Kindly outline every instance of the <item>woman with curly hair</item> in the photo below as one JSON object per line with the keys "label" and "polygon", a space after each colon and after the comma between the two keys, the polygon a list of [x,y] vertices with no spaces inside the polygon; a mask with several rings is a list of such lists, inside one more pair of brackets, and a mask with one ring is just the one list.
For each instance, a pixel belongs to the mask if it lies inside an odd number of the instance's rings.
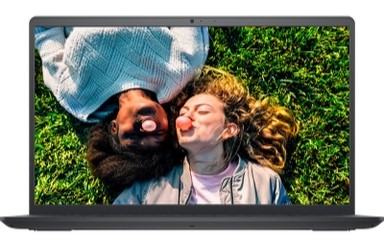
{"label": "woman with curly hair", "polygon": [[114,203],[119,204],[291,204],[278,173],[282,172],[286,159],[286,146],[289,139],[297,134],[298,126],[291,111],[286,108],[272,104],[268,99],[256,100],[234,76],[224,71],[210,67],[205,67],[200,78],[186,87],[178,98],[173,101],[175,110],[179,111],[176,122],[176,132],[179,144],[186,154],[183,164],[175,167],[170,173],[161,178],[135,184],[121,193]]}

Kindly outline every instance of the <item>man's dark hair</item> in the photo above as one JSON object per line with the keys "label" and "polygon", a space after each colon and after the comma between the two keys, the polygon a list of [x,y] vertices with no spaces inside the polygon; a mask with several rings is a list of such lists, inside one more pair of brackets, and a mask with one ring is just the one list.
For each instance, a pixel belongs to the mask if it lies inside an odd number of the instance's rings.
{"label": "man's dark hair", "polygon": [[162,176],[169,172],[175,165],[182,163],[183,155],[176,142],[174,132],[170,128],[166,142],[162,143],[160,147],[156,149],[143,149],[137,146],[132,146],[128,148],[120,148],[114,140],[110,132],[110,120],[107,120],[103,123],[96,124],[90,128],[89,138],[87,148],[87,159],[94,175],[103,181],[106,186],[113,192],[118,193],[130,186],[136,181],[142,181]]}

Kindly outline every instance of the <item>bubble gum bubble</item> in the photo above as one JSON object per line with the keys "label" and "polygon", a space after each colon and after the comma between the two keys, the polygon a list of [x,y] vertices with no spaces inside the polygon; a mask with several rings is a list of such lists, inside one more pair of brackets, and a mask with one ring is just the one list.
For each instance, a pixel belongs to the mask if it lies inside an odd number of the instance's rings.
{"label": "bubble gum bubble", "polygon": [[155,121],[148,119],[149,120],[145,120],[142,124],[142,129],[146,132],[152,132],[156,129],[156,125]]}
{"label": "bubble gum bubble", "polygon": [[192,122],[190,118],[181,116],[176,119],[176,126],[182,130],[187,130],[192,126]]}

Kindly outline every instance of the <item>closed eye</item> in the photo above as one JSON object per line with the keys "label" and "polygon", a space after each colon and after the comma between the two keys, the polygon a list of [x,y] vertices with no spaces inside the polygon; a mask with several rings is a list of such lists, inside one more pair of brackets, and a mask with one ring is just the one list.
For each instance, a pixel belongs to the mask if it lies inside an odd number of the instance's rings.
{"label": "closed eye", "polygon": [[182,111],[184,112],[180,112],[179,115],[180,116],[184,116],[186,113],[186,111]]}
{"label": "closed eye", "polygon": [[199,110],[197,113],[200,115],[205,115],[210,113],[210,111],[203,110]]}

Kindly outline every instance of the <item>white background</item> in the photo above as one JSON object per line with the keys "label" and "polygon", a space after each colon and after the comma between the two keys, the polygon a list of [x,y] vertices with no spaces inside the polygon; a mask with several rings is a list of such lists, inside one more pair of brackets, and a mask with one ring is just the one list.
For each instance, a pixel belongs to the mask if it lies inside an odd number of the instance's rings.
{"label": "white background", "polygon": [[[1,117],[0,136],[1,140],[0,147],[0,216],[28,214],[28,45],[28,24],[31,17],[38,15],[120,15],[125,16],[136,15],[176,15],[203,16],[216,15],[237,16],[242,15],[273,16],[278,15],[291,16],[295,15],[306,16],[320,15],[325,16],[343,15],[352,16],[356,23],[356,191],[356,211],[360,214],[384,216],[384,211],[382,182],[384,169],[383,148],[384,142],[383,121],[383,72],[384,58],[382,20],[382,9],[379,4],[368,1],[337,1],[333,0],[311,1],[284,0],[272,1],[252,1],[238,0],[229,2],[200,0],[178,1],[174,3],[170,1],[118,1],[114,0],[102,1],[80,1],[76,0],[56,1],[24,1],[14,0],[6,4],[3,0],[0,9],[0,69],[1,73],[0,104]],[[89,244],[140,243],[192,244],[213,241],[217,244],[255,244],[259,243],[292,244],[349,244],[353,242],[375,244],[383,244],[384,224],[374,229],[345,232],[279,231],[83,231],[61,232],[37,232],[11,229],[0,223],[0,244],[7,244],[78,244],[84,242]]]}

